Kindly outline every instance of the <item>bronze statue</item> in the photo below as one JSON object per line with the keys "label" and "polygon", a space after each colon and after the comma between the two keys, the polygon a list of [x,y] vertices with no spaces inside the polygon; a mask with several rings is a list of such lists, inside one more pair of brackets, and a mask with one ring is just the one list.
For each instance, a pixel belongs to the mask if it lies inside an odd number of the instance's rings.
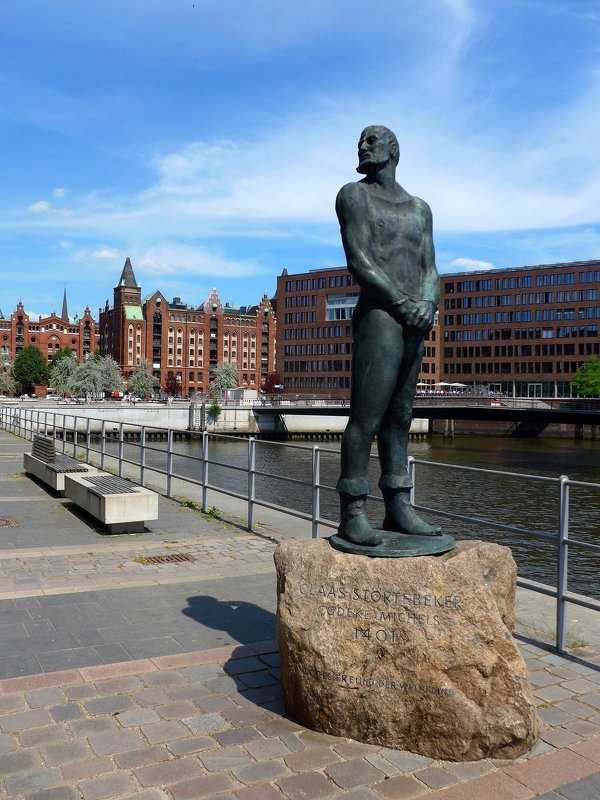
{"label": "bronze statue", "polygon": [[432,326],[439,296],[438,273],[435,265],[431,210],[424,201],[407,193],[394,179],[399,157],[399,146],[395,135],[385,126],[370,126],[363,131],[358,144],[359,172],[365,176],[362,180],[344,185],[337,195],[336,206],[347,265],[361,289],[353,319],[354,346],[350,416],[341,447],[341,474],[336,488],[340,495],[341,515],[338,536],[357,545],[377,546],[384,537],[370,526],[365,509],[368,492],[368,467],[371,445],[376,434],[381,468],[380,486],[385,504],[383,530],[416,536],[438,536],[442,532],[419,517],[410,502],[411,484],[407,469],[407,446],[413,403],[424,346],[424,337]]}

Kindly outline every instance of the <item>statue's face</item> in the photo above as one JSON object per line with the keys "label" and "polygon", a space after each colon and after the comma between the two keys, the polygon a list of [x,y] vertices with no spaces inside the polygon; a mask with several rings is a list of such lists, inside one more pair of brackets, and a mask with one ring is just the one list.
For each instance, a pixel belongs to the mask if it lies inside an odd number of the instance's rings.
{"label": "statue's face", "polygon": [[390,143],[387,137],[375,129],[371,128],[367,128],[362,133],[358,145],[358,157],[359,163],[357,169],[358,173],[365,174],[374,169],[384,166],[391,158]]}

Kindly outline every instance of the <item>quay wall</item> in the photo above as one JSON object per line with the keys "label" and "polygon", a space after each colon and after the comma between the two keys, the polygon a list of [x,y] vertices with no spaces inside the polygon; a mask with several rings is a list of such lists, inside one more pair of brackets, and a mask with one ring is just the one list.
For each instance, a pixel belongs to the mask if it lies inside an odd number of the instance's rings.
{"label": "quay wall", "polygon": [[[55,427],[85,433],[89,424],[90,434],[101,434],[103,424],[106,435],[116,435],[122,423],[124,434],[135,434],[143,425],[149,433],[170,429],[177,431],[197,431],[208,430],[215,433],[286,438],[315,437],[333,438],[342,435],[347,423],[347,416],[321,414],[313,415],[290,414],[270,415],[255,415],[252,406],[232,406],[222,407],[218,420],[209,420],[206,405],[181,403],[168,406],[149,403],[132,405],[95,403],[82,405],[33,402],[10,404],[13,422],[24,425],[29,421],[38,422],[49,431]],[[411,436],[426,436],[429,429],[428,419],[414,419],[411,428]]]}

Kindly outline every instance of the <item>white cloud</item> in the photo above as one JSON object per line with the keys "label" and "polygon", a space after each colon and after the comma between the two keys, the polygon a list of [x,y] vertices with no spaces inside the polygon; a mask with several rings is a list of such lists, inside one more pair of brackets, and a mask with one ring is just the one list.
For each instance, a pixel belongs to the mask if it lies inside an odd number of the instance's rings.
{"label": "white cloud", "polygon": [[49,213],[51,210],[50,204],[46,201],[37,201],[29,206],[28,210],[33,213],[42,214]]}
{"label": "white cloud", "polygon": [[62,187],[58,187],[54,189],[52,193],[53,197],[57,198],[61,198],[66,196],[67,192],[66,188]]}
{"label": "white cloud", "polygon": [[91,257],[98,259],[114,260],[120,257],[119,251],[109,248],[105,247],[105,248],[98,249],[91,252]]}
{"label": "white cloud", "polygon": [[245,260],[228,257],[218,250],[177,244],[162,244],[155,247],[149,247],[145,249],[135,248],[136,255],[133,265],[138,281],[141,275],[152,278],[166,276],[176,276],[184,279],[192,277],[205,276],[225,278],[246,277],[259,274],[263,271],[259,264],[249,259]]}
{"label": "white cloud", "polygon": [[495,267],[494,263],[468,258],[469,257],[455,258],[451,263],[450,266],[464,271],[473,270],[473,271],[494,269]]}

